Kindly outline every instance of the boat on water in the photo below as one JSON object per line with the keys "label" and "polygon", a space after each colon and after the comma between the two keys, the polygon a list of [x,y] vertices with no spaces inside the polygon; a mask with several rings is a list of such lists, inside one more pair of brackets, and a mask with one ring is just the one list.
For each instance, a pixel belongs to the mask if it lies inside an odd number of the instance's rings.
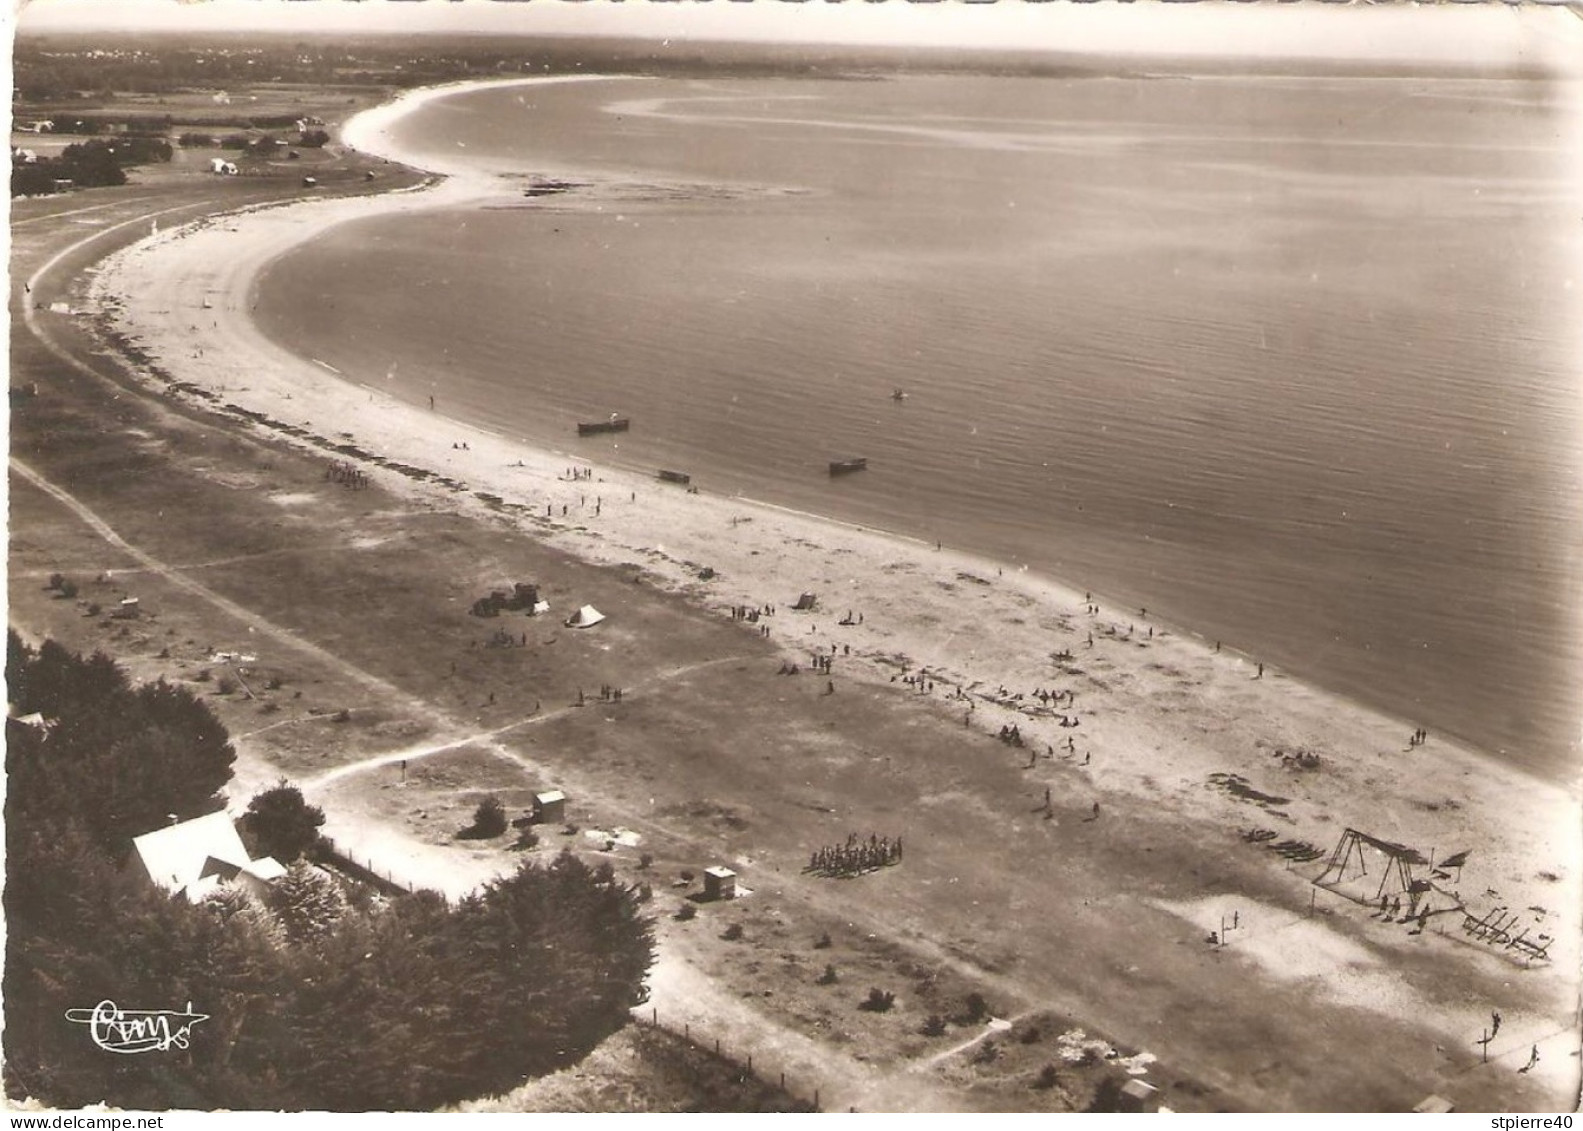
{"label": "boat on water", "polygon": [[580,422],[577,427],[579,436],[585,436],[608,433],[628,432],[630,425],[630,419],[613,413],[607,420],[594,422]]}
{"label": "boat on water", "polygon": [[690,485],[690,474],[678,471],[662,469],[657,472],[658,479],[668,482],[684,485]]}
{"label": "boat on water", "polygon": [[906,391],[900,388],[895,388],[891,395],[891,399],[899,403],[908,399],[909,395]]}
{"label": "boat on water", "polygon": [[867,459],[862,457],[839,460],[829,462],[829,475],[837,476],[865,470],[867,466]]}

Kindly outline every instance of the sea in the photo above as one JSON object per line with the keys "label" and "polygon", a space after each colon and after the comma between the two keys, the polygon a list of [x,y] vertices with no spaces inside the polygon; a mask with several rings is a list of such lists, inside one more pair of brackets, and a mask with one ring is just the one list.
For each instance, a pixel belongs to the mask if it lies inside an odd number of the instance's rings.
{"label": "sea", "polygon": [[[919,74],[838,78],[662,78],[484,89],[430,101],[394,125],[400,150],[496,177],[502,194],[485,203],[352,221],[278,259],[258,283],[256,316],[277,342],[416,406],[596,463],[687,472],[704,491],[768,501],[975,552],[1092,591],[1121,618],[1141,611],[1400,718],[1462,741],[1552,780],[1577,781],[1583,716],[1583,416],[1579,389],[1583,249],[1573,84],[1536,78],[1257,76],[1045,77]],[[618,413],[633,421],[629,433],[578,440],[574,424]],[[855,456],[868,470],[832,478],[828,463]]]}

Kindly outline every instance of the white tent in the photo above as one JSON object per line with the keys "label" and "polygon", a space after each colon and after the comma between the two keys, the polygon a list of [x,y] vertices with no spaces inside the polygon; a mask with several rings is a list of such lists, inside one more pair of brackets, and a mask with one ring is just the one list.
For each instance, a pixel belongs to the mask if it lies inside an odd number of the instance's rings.
{"label": "white tent", "polygon": [[565,622],[568,627],[583,628],[590,627],[607,618],[591,605],[584,605],[570,618]]}

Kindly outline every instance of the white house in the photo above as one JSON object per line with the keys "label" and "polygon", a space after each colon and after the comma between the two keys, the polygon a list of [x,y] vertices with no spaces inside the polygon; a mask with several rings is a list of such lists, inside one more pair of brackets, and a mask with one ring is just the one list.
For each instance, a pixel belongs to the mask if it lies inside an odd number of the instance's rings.
{"label": "white house", "polygon": [[134,855],[149,879],[173,895],[179,894],[195,904],[225,884],[234,883],[255,894],[260,894],[270,882],[286,874],[286,869],[270,856],[251,860],[231,819],[224,811],[170,825],[133,839]]}
{"label": "white house", "polygon": [[234,163],[218,157],[210,159],[209,167],[212,174],[237,176],[238,168]]}

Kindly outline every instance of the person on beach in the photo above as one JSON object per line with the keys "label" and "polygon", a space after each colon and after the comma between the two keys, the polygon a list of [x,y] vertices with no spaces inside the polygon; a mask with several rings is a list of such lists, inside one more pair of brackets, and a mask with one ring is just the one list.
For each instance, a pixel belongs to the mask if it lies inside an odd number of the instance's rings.
{"label": "person on beach", "polygon": [[1260,661],[1257,666],[1257,674],[1255,678],[1262,679],[1264,672],[1264,664]]}
{"label": "person on beach", "polygon": [[1091,819],[1096,820],[1100,817],[1100,805],[1097,801],[1093,803]]}

